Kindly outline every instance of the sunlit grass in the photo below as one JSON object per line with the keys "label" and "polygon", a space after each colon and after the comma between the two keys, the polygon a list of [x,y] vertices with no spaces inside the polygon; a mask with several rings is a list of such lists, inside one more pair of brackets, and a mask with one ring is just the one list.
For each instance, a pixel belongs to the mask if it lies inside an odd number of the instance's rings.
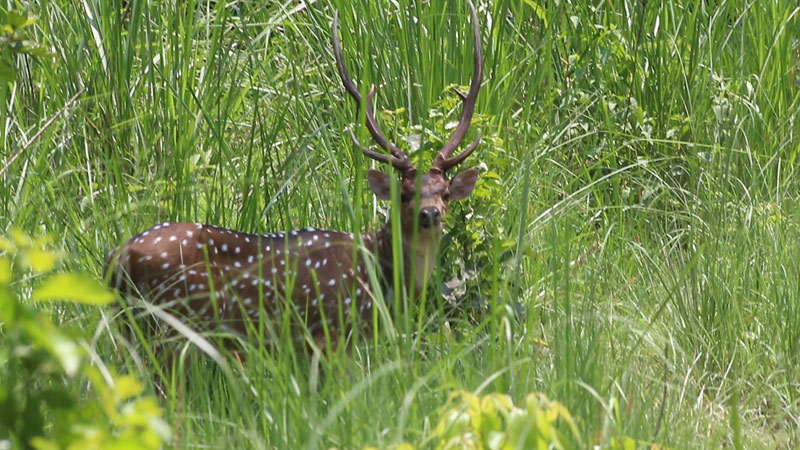
{"label": "sunlit grass", "polygon": [[[541,392],[568,408],[585,443],[607,445],[622,435],[675,447],[789,448],[800,444],[798,356],[800,321],[800,221],[796,172],[798,102],[798,11],[792,2],[602,2],[591,5],[500,0],[480,5],[486,74],[474,124],[487,137],[468,163],[483,170],[474,196],[452,208],[444,248],[425,305],[395,319],[396,334],[380,333],[315,364],[289,340],[269,351],[257,343],[245,347],[243,367],[223,348],[231,375],[188,343],[189,363],[166,386],[165,404],[178,447],[271,448],[347,448],[429,440],[451,391],[509,394],[517,404],[530,392]],[[57,58],[16,59],[20,81],[2,89],[0,224],[57,236],[73,268],[98,275],[107,250],[154,223],[169,220],[197,221],[255,232],[310,226],[363,232],[383,223],[389,207],[373,199],[363,180],[369,163],[355,150],[343,130],[356,121],[356,109],[340,86],[329,44],[333,8],[340,10],[341,37],[350,71],[359,88],[380,84],[378,100],[384,132],[405,149],[410,133],[425,137],[412,159],[426,167],[460,111],[452,85],[468,85],[472,72],[467,4],[438,0],[425,2],[324,2],[281,5],[240,2],[55,2],[31,4],[29,12],[38,17],[30,38],[53,46]],[[58,317],[85,330],[108,363],[148,381],[155,365],[144,350],[155,342],[126,342],[114,313],[69,306]],[[441,282],[467,279],[449,300],[442,299]],[[66,101],[85,88],[77,103],[65,109]],[[45,128],[46,121],[63,109],[61,117]]]}

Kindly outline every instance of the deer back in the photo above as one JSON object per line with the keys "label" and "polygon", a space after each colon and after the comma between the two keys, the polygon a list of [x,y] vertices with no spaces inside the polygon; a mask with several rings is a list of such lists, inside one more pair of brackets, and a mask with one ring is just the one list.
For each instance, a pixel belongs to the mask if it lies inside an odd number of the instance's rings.
{"label": "deer back", "polygon": [[[356,256],[354,234],[308,228],[308,229],[259,235],[242,233],[226,229],[193,223],[164,223],[153,227],[133,237],[110,255],[107,264],[113,267],[112,284],[124,292],[140,294],[154,304],[186,317],[202,322],[217,321],[234,331],[245,334],[247,322],[257,320],[263,312],[272,320],[290,308],[296,324],[302,324],[316,338],[320,338],[325,324],[331,336],[337,334],[343,324],[338,321],[357,313],[367,324],[371,316],[373,297],[367,275],[367,262]],[[368,249],[373,245],[372,236],[366,234],[364,244]]]}

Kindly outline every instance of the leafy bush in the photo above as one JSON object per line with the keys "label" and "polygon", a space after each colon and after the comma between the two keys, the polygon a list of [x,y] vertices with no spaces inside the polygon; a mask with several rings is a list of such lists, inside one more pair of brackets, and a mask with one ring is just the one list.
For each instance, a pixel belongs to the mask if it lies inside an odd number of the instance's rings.
{"label": "leafy bush", "polygon": [[[113,301],[113,296],[103,285],[89,276],[71,273],[50,273],[56,266],[60,255],[46,248],[46,239],[32,239],[18,231],[11,231],[12,239],[0,238],[0,249],[5,255],[0,257],[0,380],[0,447],[31,448],[46,450],[59,448],[72,449],[158,449],[171,432],[161,417],[163,413],[155,398],[141,395],[144,386],[133,377],[116,374],[96,358],[90,358],[90,347],[84,340],[55,325],[45,313],[27,305],[16,291],[31,293],[26,297],[35,302],[65,300],[90,305],[102,305]],[[44,279],[31,290],[16,280],[30,275]]]}
{"label": "leafy bush", "polygon": [[[582,448],[572,442],[580,442],[578,433],[569,411],[560,403],[549,400],[541,393],[528,394],[523,408],[515,406],[509,396],[500,394],[489,394],[481,397],[465,391],[457,391],[450,395],[448,407],[442,415],[435,432],[439,442],[436,448],[440,450],[467,449],[482,449],[501,450],[522,448],[531,449],[539,449],[552,448],[561,449]],[[565,436],[558,425],[560,421],[564,423],[570,433]]]}
{"label": "leafy bush", "polygon": [[[565,406],[558,402],[550,400],[542,393],[532,393],[526,396],[523,406],[515,406],[510,396],[499,394],[489,394],[480,396],[464,391],[454,391],[449,398],[431,440],[420,447],[432,446],[439,450],[458,450],[573,449],[585,448],[573,418]],[[597,449],[620,450],[632,450],[646,446],[652,449],[663,448],[659,445],[641,442],[626,436],[611,438],[607,445],[592,447]],[[414,450],[414,446],[406,442],[390,445],[386,450]],[[374,450],[376,447],[368,447],[363,450]]]}

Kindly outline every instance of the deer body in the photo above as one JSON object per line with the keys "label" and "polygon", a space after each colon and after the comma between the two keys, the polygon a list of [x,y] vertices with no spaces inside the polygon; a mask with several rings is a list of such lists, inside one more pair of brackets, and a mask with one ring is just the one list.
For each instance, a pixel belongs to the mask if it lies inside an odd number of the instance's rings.
{"label": "deer body", "polygon": [[[259,235],[242,233],[221,228],[193,223],[165,223],[153,227],[133,237],[115,253],[117,261],[114,284],[129,291],[133,288],[155,304],[166,305],[188,317],[194,317],[204,322],[218,320],[234,331],[245,334],[246,321],[255,321],[263,310],[274,316],[285,307],[291,307],[302,316],[312,334],[320,333],[323,319],[331,326],[339,314],[339,307],[346,316],[354,311],[366,318],[371,317],[372,295],[366,276],[366,261],[354,261],[354,236],[349,233],[310,229]],[[364,235],[364,245],[371,250],[374,235]],[[125,275],[135,286],[126,285]]]}
{"label": "deer body", "polygon": [[[194,223],[163,223],[138,234],[110,254],[107,263],[112,273],[112,285],[130,293],[138,293],[158,305],[176,312],[191,321],[220,323],[244,335],[248,326],[258,322],[263,311],[271,320],[287,312],[293,316],[292,325],[305,327],[319,345],[323,343],[326,333],[334,338],[346,332],[355,319],[367,327],[372,324],[372,310],[376,297],[368,273],[374,269],[384,291],[392,278],[393,264],[390,223],[371,233],[361,235],[361,248],[352,233],[322,230],[312,228],[267,234],[250,234]],[[475,7],[469,2],[474,30],[474,76],[464,103],[461,119],[452,136],[436,157],[430,170],[420,175],[405,154],[383,136],[373,111],[374,85],[366,97],[367,127],[374,140],[390,154],[376,152],[361,146],[351,132],[352,141],[368,157],[391,165],[399,171],[400,223],[406,289],[415,299],[425,286],[433,270],[439,240],[443,232],[442,221],[450,201],[463,199],[471,193],[478,176],[477,169],[468,169],[448,179],[447,171],[462,162],[478,145],[481,132],[467,150],[450,157],[465,136],[473,113],[482,78],[480,36]],[[338,39],[338,18],[335,14],[333,28],[333,47],[339,73],[346,90],[360,106],[361,96],[347,73]],[[372,191],[380,200],[391,200],[391,178],[383,172],[369,169],[367,178]]]}

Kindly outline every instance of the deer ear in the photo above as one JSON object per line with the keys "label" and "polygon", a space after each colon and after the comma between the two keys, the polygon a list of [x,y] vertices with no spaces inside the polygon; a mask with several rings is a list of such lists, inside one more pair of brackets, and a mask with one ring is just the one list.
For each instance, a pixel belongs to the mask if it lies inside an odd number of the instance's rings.
{"label": "deer ear", "polygon": [[451,179],[450,184],[450,201],[461,200],[470,195],[474,188],[479,174],[478,169],[468,169],[458,174]]}
{"label": "deer ear", "polygon": [[368,182],[371,189],[378,199],[383,200],[390,200],[391,194],[390,185],[391,181],[388,175],[379,171],[370,169],[367,174]]}

